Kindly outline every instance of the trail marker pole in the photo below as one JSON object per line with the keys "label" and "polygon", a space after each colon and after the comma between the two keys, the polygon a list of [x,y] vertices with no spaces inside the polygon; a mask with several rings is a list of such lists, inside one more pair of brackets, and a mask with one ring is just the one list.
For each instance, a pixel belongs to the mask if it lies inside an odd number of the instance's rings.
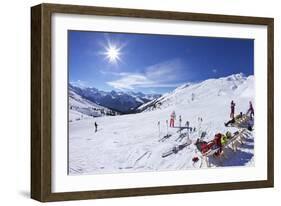
{"label": "trail marker pole", "polygon": [[200,117],[198,117],[198,136],[201,137],[201,126],[203,119]]}

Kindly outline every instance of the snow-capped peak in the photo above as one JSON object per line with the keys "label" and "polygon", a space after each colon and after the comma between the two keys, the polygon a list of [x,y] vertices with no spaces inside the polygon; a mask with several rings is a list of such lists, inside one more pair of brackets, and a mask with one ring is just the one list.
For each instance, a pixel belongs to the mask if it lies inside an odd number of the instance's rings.
{"label": "snow-capped peak", "polygon": [[197,83],[190,83],[182,85],[177,88],[171,92],[165,94],[161,97],[157,99],[147,103],[138,108],[139,111],[149,111],[157,109],[162,109],[167,107],[176,105],[181,104],[188,104],[194,101],[199,101],[204,99],[204,101],[209,98],[213,98],[216,96],[226,97],[230,97],[235,95],[239,95],[243,93],[243,90],[248,89],[249,86],[251,91],[252,90],[254,78],[251,76],[246,77],[243,73],[239,73],[216,79],[208,79],[204,81]]}
{"label": "snow-capped peak", "polygon": [[154,94],[144,94],[140,92],[131,92],[115,91],[113,90],[109,92],[101,91],[93,87],[82,88],[74,86],[70,84],[69,83],[69,88],[70,88],[78,94],[82,96],[84,98],[94,103],[98,104],[107,108],[110,108],[116,111],[118,111],[122,113],[130,113],[135,111],[135,108],[139,107],[139,106],[152,100],[160,97],[162,95]]}

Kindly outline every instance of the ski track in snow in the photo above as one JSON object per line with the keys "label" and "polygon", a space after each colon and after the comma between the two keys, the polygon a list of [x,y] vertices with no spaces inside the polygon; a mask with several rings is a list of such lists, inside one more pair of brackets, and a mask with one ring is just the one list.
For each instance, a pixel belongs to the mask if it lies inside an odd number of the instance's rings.
{"label": "ski track in snow", "polygon": [[[75,121],[69,122],[69,175],[132,172],[159,171],[171,170],[194,169],[192,158],[198,155],[195,145],[193,144],[203,131],[207,134],[202,139],[206,141],[213,139],[215,133],[229,131],[233,132],[237,131],[237,128],[225,127],[224,124],[229,118],[230,106],[230,102],[233,98],[236,104],[236,113],[241,111],[246,112],[248,108],[248,101],[254,101],[252,94],[254,94],[254,78],[251,76],[245,79],[232,80],[226,79],[208,80],[199,84],[177,89],[173,92],[160,97],[163,101],[162,105],[157,109],[135,114],[116,116],[106,116],[95,118],[85,115],[80,119]],[[214,158],[210,158],[211,167],[234,166],[254,166],[254,132],[248,132],[243,144],[239,146],[237,151],[235,152],[230,149],[226,149],[225,153],[228,158],[221,160]],[[168,134],[173,135],[169,138],[159,142],[167,133],[166,121],[173,110],[175,110],[177,116],[182,115],[182,126],[188,119],[191,127],[196,127],[196,131],[188,134],[193,143],[175,154],[162,158],[162,154],[170,150],[175,146],[185,143],[188,137],[184,137],[181,141],[176,141],[180,134],[176,128],[168,128]],[[203,121],[199,129],[198,117],[202,117]],[[94,122],[97,122],[99,130],[95,133]],[[195,93],[195,97],[193,101],[191,99],[191,93]],[[158,121],[160,121],[160,136],[159,134]],[[187,129],[183,129],[181,133],[185,133]],[[176,119],[176,126],[178,126],[178,119]],[[202,168],[207,168],[204,164]]]}

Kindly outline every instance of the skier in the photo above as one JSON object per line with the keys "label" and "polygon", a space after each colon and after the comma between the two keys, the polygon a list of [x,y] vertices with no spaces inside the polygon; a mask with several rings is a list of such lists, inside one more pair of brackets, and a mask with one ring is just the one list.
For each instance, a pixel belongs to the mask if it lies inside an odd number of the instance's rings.
{"label": "skier", "polygon": [[192,99],[191,97],[192,101],[194,101],[195,97],[195,95],[196,94],[192,93]]}
{"label": "skier", "polygon": [[95,124],[95,132],[97,132],[98,128],[98,124],[95,122],[94,126]]}
{"label": "skier", "polygon": [[235,106],[236,106],[233,100],[231,102],[231,109],[230,118],[233,119],[234,117],[235,110]]}
{"label": "skier", "polygon": [[254,115],[254,110],[251,100],[249,103],[249,108],[247,112],[247,115],[250,114],[250,118],[252,119]]}
{"label": "skier", "polygon": [[229,124],[234,124],[235,122],[235,118],[233,118],[226,123],[224,123],[227,128]]}
{"label": "skier", "polygon": [[226,139],[225,135],[221,133],[217,133],[214,138],[214,139],[208,142],[201,140],[200,141],[199,137],[195,143],[195,144],[198,150],[203,154],[207,152],[211,149],[213,150],[218,149],[218,151],[213,155],[218,156],[221,154],[222,150],[223,143],[224,145],[226,141],[225,139]]}
{"label": "skier", "polygon": [[159,120],[157,124],[158,126],[159,137],[160,139],[160,122]]}
{"label": "skier", "polygon": [[179,119],[179,127],[181,127],[181,125],[182,119],[180,114]]}
{"label": "skier", "polygon": [[188,122],[190,121],[186,121],[185,127],[186,126],[188,128],[190,123]]}
{"label": "skier", "polygon": [[173,111],[170,116],[170,127],[174,127],[174,124],[176,117],[175,111]]}
{"label": "skier", "polygon": [[221,154],[222,150],[222,142],[225,142],[221,140],[224,139],[224,134],[220,133],[217,133],[214,138],[214,140],[213,140],[215,144],[214,146],[215,150],[217,148],[219,148],[217,152],[214,153],[215,156],[219,156]]}
{"label": "skier", "polygon": [[199,151],[203,154],[210,150],[214,143],[213,142],[209,142],[209,143],[205,141],[201,140],[198,138],[195,143],[196,147],[198,150]]}
{"label": "skier", "polygon": [[203,118],[202,117],[198,117],[198,123],[201,127],[202,121],[203,123]]}
{"label": "skier", "polygon": [[225,145],[231,137],[232,135],[230,131],[227,131],[225,135],[222,135],[221,142],[222,145]]}

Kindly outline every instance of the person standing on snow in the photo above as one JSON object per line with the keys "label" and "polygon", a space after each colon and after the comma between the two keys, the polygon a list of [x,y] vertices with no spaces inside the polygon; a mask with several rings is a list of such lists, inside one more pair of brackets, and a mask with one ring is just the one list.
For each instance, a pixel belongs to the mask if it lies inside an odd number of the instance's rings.
{"label": "person standing on snow", "polygon": [[191,99],[193,102],[195,98],[195,94],[193,92],[192,95]]}
{"label": "person standing on snow", "polygon": [[235,106],[236,106],[233,100],[231,102],[231,109],[230,118],[233,119],[234,117],[235,110]]}
{"label": "person standing on snow", "polygon": [[186,121],[185,127],[189,128],[190,123],[188,122],[190,121]]}
{"label": "person standing on snow", "polygon": [[159,120],[157,124],[158,126],[159,137],[160,139],[160,122]]}
{"label": "person standing on snow", "polygon": [[95,132],[97,132],[98,128],[98,124],[95,122],[94,126],[95,124]]}
{"label": "person standing on snow", "polygon": [[174,125],[176,117],[175,111],[173,111],[170,116],[170,127],[174,127]]}
{"label": "person standing on snow", "polygon": [[182,119],[180,114],[179,119],[179,127],[181,127]]}
{"label": "person standing on snow", "polygon": [[251,117],[251,120],[254,115],[254,109],[252,105],[252,103],[250,100],[249,104],[249,108],[247,112],[247,115],[250,114],[250,119]]}

